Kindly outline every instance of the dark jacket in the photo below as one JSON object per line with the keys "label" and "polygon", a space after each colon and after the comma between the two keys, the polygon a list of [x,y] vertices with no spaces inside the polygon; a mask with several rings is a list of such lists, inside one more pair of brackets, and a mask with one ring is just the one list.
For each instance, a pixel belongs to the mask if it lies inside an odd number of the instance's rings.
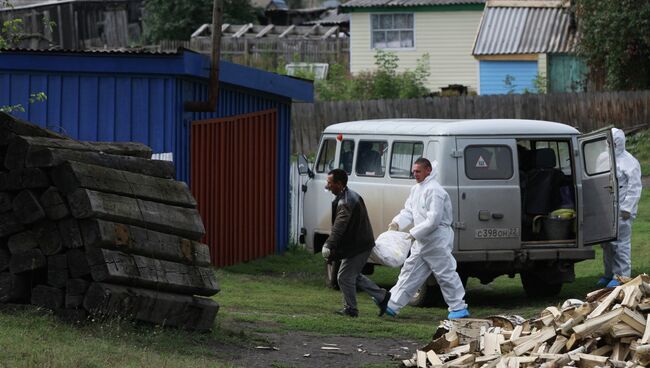
{"label": "dark jacket", "polygon": [[352,257],[374,247],[374,234],[369,220],[365,203],[360,195],[346,187],[332,202],[332,226],[331,233],[326,242],[330,248],[331,252],[329,260],[338,260]]}

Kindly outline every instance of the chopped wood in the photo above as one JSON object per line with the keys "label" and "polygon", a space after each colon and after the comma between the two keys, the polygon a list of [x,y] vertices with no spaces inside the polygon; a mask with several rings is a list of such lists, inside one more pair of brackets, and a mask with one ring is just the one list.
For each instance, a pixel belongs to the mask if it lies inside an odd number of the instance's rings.
{"label": "chopped wood", "polygon": [[65,193],[71,193],[80,188],[90,189],[103,192],[123,195],[131,197],[184,207],[195,208],[197,204],[188,187],[184,182],[158,178],[126,171],[111,169],[95,165],[73,162],[67,162],[51,170],[51,176],[56,186]]}
{"label": "chopped wood", "polygon": [[16,274],[42,269],[46,267],[47,263],[46,258],[43,254],[40,249],[31,249],[21,253],[15,254],[11,257],[10,264],[9,268],[11,273]]}
{"label": "chopped wood", "polygon": [[61,308],[64,303],[64,293],[61,289],[54,287],[43,285],[38,285],[32,289],[31,298],[31,304],[52,310],[56,310]]}
{"label": "chopped wood", "polygon": [[615,325],[611,327],[610,334],[613,338],[618,339],[631,336],[641,337],[642,335],[641,333],[632,327],[622,322],[620,322]]}
{"label": "chopped wood", "polygon": [[25,169],[18,169],[7,172],[0,172],[0,191],[17,191],[25,189],[33,189],[48,188],[50,185],[50,181],[46,172],[38,168],[27,168]]}
{"label": "chopped wood", "polygon": [[68,249],[65,254],[66,254],[69,270],[69,274],[71,278],[78,278],[87,275],[91,274],[91,269],[88,262],[86,255],[84,251],[80,249]]}
{"label": "chopped wood", "polygon": [[442,365],[443,363],[438,356],[433,350],[430,350],[426,352],[426,354],[427,360],[433,365]]}
{"label": "chopped wood", "polygon": [[19,222],[15,215],[11,212],[4,213],[0,213],[0,238],[6,237],[19,232],[25,230],[25,225]]}
{"label": "chopped wood", "polygon": [[515,345],[513,352],[518,356],[534,348],[538,344],[540,344],[556,336],[554,328],[550,327],[546,327],[531,336],[531,338],[522,343],[518,344],[515,341]]}
{"label": "chopped wood", "polygon": [[608,357],[589,354],[584,353],[580,353],[576,355],[580,358],[578,366],[582,368],[591,368],[599,366],[604,366],[608,360]]}
{"label": "chopped wood", "polygon": [[51,286],[56,287],[62,288],[66,286],[68,279],[68,267],[67,258],[65,254],[60,254],[47,257],[47,284]]}
{"label": "chopped wood", "polygon": [[57,226],[63,246],[67,248],[80,248],[84,246],[83,242],[80,228],[77,220],[71,217],[68,217],[57,222]]}
{"label": "chopped wood", "polygon": [[[650,343],[650,318],[646,318],[646,323],[643,336],[640,342],[642,344],[646,344]],[[1,266],[0,269],[1,271]]]}
{"label": "chopped wood", "polygon": [[417,367],[420,368],[427,368],[427,355],[424,351],[420,350],[418,350],[416,351]]}
{"label": "chopped wood", "polygon": [[26,167],[31,168],[37,167],[44,168],[55,167],[67,161],[73,161],[102,166],[108,168],[138,173],[145,175],[161,178],[171,179],[175,177],[175,168],[172,162],[157,160],[152,160],[129,156],[124,156],[94,152],[47,148],[27,153]]}
{"label": "chopped wood", "polygon": [[637,347],[633,358],[633,361],[643,366],[646,366],[650,364],[650,345],[642,345]]}
{"label": "chopped wood", "polygon": [[646,320],[643,315],[635,311],[628,308],[623,308],[623,313],[621,316],[621,320],[625,323],[639,332],[640,337],[645,331]]}
{"label": "chopped wood", "polygon": [[623,288],[624,297],[621,305],[625,306],[629,308],[634,309],[639,302],[642,294],[641,289],[637,286],[631,285]]}
{"label": "chopped wood", "polygon": [[0,192],[0,213],[8,212],[8,211],[12,210],[12,206],[13,198],[12,194],[5,192]]}
{"label": "chopped wood", "polygon": [[8,249],[11,254],[15,254],[22,253],[27,251],[38,247],[37,233],[31,230],[27,230],[13,235],[8,239],[7,244]]}
{"label": "chopped wood", "polygon": [[558,335],[551,346],[548,350],[547,353],[552,354],[556,354],[562,352],[568,340],[565,336]]}
{"label": "chopped wood", "polygon": [[95,218],[146,227],[156,231],[165,232],[187,237],[192,240],[200,240],[206,232],[203,223],[197,210],[188,208],[174,206],[148,201],[85,189],[78,189],[67,197],[73,216],[78,219]]}
{"label": "chopped wood", "polygon": [[2,272],[8,269],[10,261],[11,255],[9,251],[4,244],[0,244],[0,272]]}
{"label": "chopped wood", "polygon": [[8,272],[0,272],[0,303],[15,302],[21,302],[28,299],[30,288],[29,290],[30,280],[28,276],[18,275]]}

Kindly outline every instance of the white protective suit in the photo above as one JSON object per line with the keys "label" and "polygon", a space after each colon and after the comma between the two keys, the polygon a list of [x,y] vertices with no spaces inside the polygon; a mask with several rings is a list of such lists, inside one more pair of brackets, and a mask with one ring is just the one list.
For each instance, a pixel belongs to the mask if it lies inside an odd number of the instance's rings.
{"label": "white protective suit", "polygon": [[[636,216],[638,204],[641,196],[642,187],[640,163],[629,153],[625,149],[625,135],[623,131],[614,127],[612,130],[613,135],[616,169],[616,173],[619,187],[618,191],[619,197],[619,215],[618,240],[603,244],[604,277],[611,278],[616,275],[629,277],[631,274],[631,246],[632,224]],[[621,217],[622,210],[631,214],[630,218],[626,220]]]}
{"label": "white protective suit", "polygon": [[405,208],[391,221],[398,224],[401,229],[413,224],[410,234],[416,239],[411,248],[411,252],[401,269],[397,284],[390,290],[391,298],[388,305],[396,313],[410,301],[419,287],[423,284],[432,272],[441,288],[442,294],[451,311],[467,308],[464,298],[465,291],[460,278],[456,270],[456,261],[452,255],[454,233],[451,227],[453,219],[452,206],[448,193],[444,190],[436,180],[437,164],[434,160],[432,173],[421,182],[414,185],[405,203]]}

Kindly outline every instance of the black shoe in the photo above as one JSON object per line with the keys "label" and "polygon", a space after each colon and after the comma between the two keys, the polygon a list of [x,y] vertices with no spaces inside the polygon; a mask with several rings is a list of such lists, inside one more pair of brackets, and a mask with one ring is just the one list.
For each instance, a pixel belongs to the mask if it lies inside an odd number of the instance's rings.
{"label": "black shoe", "polygon": [[391,295],[392,294],[388,291],[387,290],[384,298],[381,302],[377,302],[377,300],[373,298],[373,299],[379,308],[379,312],[378,316],[383,316],[386,312]]}
{"label": "black shoe", "polygon": [[336,314],[344,316],[354,317],[358,317],[358,310],[347,307],[344,308],[335,312]]}

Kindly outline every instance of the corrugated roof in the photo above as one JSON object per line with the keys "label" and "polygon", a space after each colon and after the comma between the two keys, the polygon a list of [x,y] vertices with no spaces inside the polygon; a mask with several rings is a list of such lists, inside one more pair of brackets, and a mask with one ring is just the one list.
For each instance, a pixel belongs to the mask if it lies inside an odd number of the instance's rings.
{"label": "corrugated roof", "polygon": [[473,52],[474,56],[489,55],[521,54],[556,53],[569,53],[574,51],[577,37],[575,27],[571,27],[571,17],[568,9],[544,7],[540,8],[530,7],[489,7],[485,9],[474,47]]}
{"label": "corrugated roof", "polygon": [[359,8],[368,7],[404,7],[421,6],[444,5],[473,4],[484,4],[486,0],[351,0],[346,3],[341,5],[341,7],[346,8],[361,7]]}

